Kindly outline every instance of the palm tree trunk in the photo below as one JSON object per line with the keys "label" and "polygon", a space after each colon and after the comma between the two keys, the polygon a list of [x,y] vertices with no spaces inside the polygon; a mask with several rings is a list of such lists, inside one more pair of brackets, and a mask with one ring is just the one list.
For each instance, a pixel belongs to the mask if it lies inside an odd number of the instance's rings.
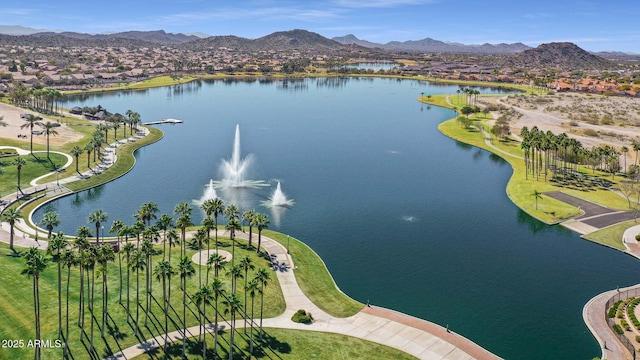
{"label": "palm tree trunk", "polygon": [[58,251],[58,339],[61,339],[62,335],[62,310],[61,289],[61,263],[59,253]]}
{"label": "palm tree trunk", "polygon": [[[69,333],[69,296],[70,282],[71,268],[69,265],[68,270],[67,278],[66,293],[66,325],[64,341],[66,343],[68,343]],[[63,358],[67,358],[67,346],[63,346]]]}

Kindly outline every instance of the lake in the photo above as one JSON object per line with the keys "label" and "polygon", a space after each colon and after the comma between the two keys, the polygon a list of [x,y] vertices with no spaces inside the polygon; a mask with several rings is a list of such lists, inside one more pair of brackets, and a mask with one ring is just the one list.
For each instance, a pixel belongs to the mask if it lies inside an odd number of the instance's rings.
{"label": "lake", "polygon": [[[271,228],[303,240],[323,258],[340,288],[354,299],[412,314],[450,328],[506,359],[589,359],[600,355],[599,347],[582,321],[582,307],[591,297],[603,291],[637,283],[640,264],[632,257],[581,239],[578,235],[559,226],[548,226],[533,219],[510,202],[504,190],[511,172],[509,164],[492,154],[449,139],[438,132],[437,124],[456,115],[451,111],[418,103],[419,94],[455,94],[458,87],[410,80],[359,78],[321,78],[292,80],[204,81],[143,91],[108,93],[71,99],[64,106],[102,105],[112,112],[138,111],[144,122],[168,118],[184,119],[184,124],[162,126],[165,138],[136,152],[137,164],[129,174],[111,183],[55,201],[49,208],[60,213],[63,231],[72,234],[79,225],[87,225],[88,214],[100,208],[109,214],[108,229],[115,218],[131,223],[140,204],[154,200],[163,212],[171,213],[176,203],[199,199],[210,179],[218,180],[220,162],[231,157],[235,127],[239,123],[242,155],[253,154],[253,163],[246,177],[271,184],[270,188],[247,189],[240,198],[243,208],[252,207],[271,216]],[[270,196],[278,180],[284,192],[296,205],[277,214],[259,204]]]}

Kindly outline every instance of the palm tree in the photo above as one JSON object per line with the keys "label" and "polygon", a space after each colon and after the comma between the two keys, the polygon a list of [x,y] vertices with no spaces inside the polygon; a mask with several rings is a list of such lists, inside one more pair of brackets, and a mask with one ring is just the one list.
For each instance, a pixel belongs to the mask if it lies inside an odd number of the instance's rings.
{"label": "palm tree", "polygon": [[212,282],[210,287],[213,295],[214,301],[215,320],[214,337],[214,356],[217,356],[218,330],[218,317],[219,313],[218,308],[218,301],[220,296],[224,296],[225,292],[224,285],[220,279],[216,277]]}
{"label": "palm tree", "polygon": [[193,240],[196,244],[198,248],[198,258],[199,256],[198,264],[199,266],[198,271],[199,285],[198,285],[201,289],[202,285],[202,278],[201,274],[202,270],[202,243],[205,241],[206,237],[206,233],[204,229],[203,228],[199,228],[193,238]]}
{"label": "palm tree", "polygon": [[[94,348],[94,322],[93,320],[95,316],[94,312],[95,278],[95,265],[97,258],[96,247],[90,247],[82,252],[81,262],[82,261],[85,268],[85,272],[87,277],[88,307],[90,311],[90,347],[89,352],[93,352]],[[83,313],[83,327],[84,325],[84,311]],[[83,334],[84,332],[84,326],[83,328]]]}
{"label": "palm tree", "polygon": [[[64,340],[68,344],[69,332],[69,295],[70,285],[71,267],[78,265],[78,260],[77,253],[71,249],[65,249],[65,250],[62,256],[62,262],[67,268],[66,298],[66,304],[65,308],[66,312],[66,323]],[[63,358],[67,358],[67,346],[63,346]]]}
{"label": "palm tree", "polygon": [[140,114],[131,110],[127,110],[125,114],[128,116],[128,122],[130,126],[130,135],[132,135],[132,130],[134,125],[138,124],[140,121]]}
{"label": "palm tree", "polygon": [[19,190],[21,187],[21,170],[24,165],[26,165],[26,163],[25,159],[21,157],[18,157],[14,159],[13,163],[16,167],[17,171],[17,186]]}
{"label": "palm tree", "polygon": [[208,285],[204,285],[193,295],[192,300],[198,307],[199,323],[199,339],[202,343],[203,359],[206,359],[206,333],[203,340],[203,321],[206,321],[206,309],[209,304],[211,306],[212,292]]}
{"label": "palm tree", "polygon": [[181,252],[180,256],[182,257],[185,255],[186,249],[185,250],[186,242],[186,228],[192,225],[191,215],[188,213],[182,213],[176,222],[176,227],[180,228],[181,230],[181,240],[182,244],[181,248]]}
{"label": "palm tree", "polygon": [[130,312],[130,271],[133,266],[130,266],[131,262],[131,255],[135,248],[132,243],[126,243],[122,250],[125,254],[125,256],[127,263],[126,291],[127,299],[126,303],[127,321],[131,313]]}
{"label": "palm tree", "polygon": [[10,228],[10,243],[9,241],[10,249],[15,252],[13,245],[14,239],[14,226],[17,221],[23,218],[21,212],[15,208],[9,208],[3,212],[0,216],[0,220],[9,224]]}
{"label": "palm tree", "polygon": [[152,264],[153,246],[149,238],[144,238],[142,242],[141,251],[144,255],[146,259],[147,264],[146,265],[145,282],[146,286],[145,309],[145,320],[144,325],[147,326],[148,318],[151,305],[151,280]]}
{"label": "palm tree", "polygon": [[187,257],[185,256],[180,259],[178,269],[180,276],[181,282],[180,286],[183,291],[183,342],[182,357],[185,358],[187,337],[186,332],[186,285],[187,279],[191,277],[195,274],[195,270],[193,266],[193,262]]}
{"label": "palm tree", "polygon": [[[206,231],[206,238],[205,240],[207,244],[207,256],[210,256],[210,242],[211,240],[210,235],[210,231],[215,225],[214,220],[209,216],[208,216],[203,219],[202,225],[203,227]],[[208,270],[206,276],[206,281],[204,282],[208,283],[209,281],[208,274]]]}
{"label": "palm tree", "polygon": [[[35,329],[36,327],[35,339],[41,339],[40,330],[40,312],[39,289],[39,280],[40,274],[47,268],[47,260],[42,253],[36,247],[31,247],[24,256],[25,262],[25,266],[21,273],[33,278],[34,311],[35,315]],[[35,360],[40,360],[41,358],[40,346],[35,346]]]}
{"label": "palm tree", "polygon": [[260,340],[262,341],[263,336],[262,325],[263,312],[264,298],[264,289],[268,284],[270,277],[269,272],[265,269],[261,267],[256,274],[255,278],[259,283],[261,288],[260,291],[261,298],[260,313],[260,321],[259,325],[260,331]]}
{"label": "palm tree", "polygon": [[232,217],[228,222],[225,228],[230,234],[230,239],[232,243],[232,264],[234,263],[235,255],[235,231],[241,229],[240,224],[237,219],[237,218]]}
{"label": "palm tree", "polygon": [[229,347],[229,360],[233,359],[234,336],[235,330],[235,318],[237,310],[241,308],[242,304],[234,292],[227,299],[222,302],[226,307],[225,314],[230,313],[231,315],[231,331]]}
{"label": "palm tree", "polygon": [[177,204],[174,209],[174,214],[177,215],[182,215],[186,214],[190,215],[192,211],[192,209],[188,202],[183,202],[178,204]]}
{"label": "palm tree", "polygon": [[100,243],[99,239],[99,235],[101,224],[101,223],[106,222],[108,218],[108,214],[99,208],[89,215],[88,222],[89,223],[94,223],[96,228],[96,241],[98,244]]}
{"label": "palm tree", "polygon": [[93,140],[91,140],[85,145],[84,149],[87,153],[87,167],[90,168],[90,166],[91,154],[95,147]]}
{"label": "palm tree", "polygon": [[84,261],[84,253],[90,246],[89,242],[87,241],[87,237],[91,236],[91,231],[88,227],[84,226],[80,226],[77,230],[77,234],[76,238],[74,242],[74,246],[78,249],[78,264],[80,267],[80,287],[79,291],[80,297],[78,305],[78,326],[83,326],[84,310],[84,268],[85,270]]}
{"label": "palm tree", "polygon": [[159,210],[158,205],[152,201],[146,203],[141,206],[138,212],[135,216],[137,220],[144,221],[147,226],[151,226],[151,221],[157,218],[156,214]]}
{"label": "palm tree", "polygon": [[227,275],[231,275],[232,277],[232,293],[234,294],[236,293],[237,285],[237,279],[239,278],[243,278],[242,271],[243,267],[239,264],[235,264],[237,265],[232,265],[231,269],[227,272]]}
{"label": "palm tree", "polygon": [[[122,220],[116,219],[112,224],[111,228],[109,229],[109,233],[115,233],[117,237],[117,245],[119,249],[121,245],[120,242],[120,237],[126,233],[125,228],[126,230],[127,226]],[[118,252],[119,276],[119,304],[122,304],[122,277],[123,279],[122,272],[122,252]]]}
{"label": "palm tree", "polygon": [[621,149],[621,153],[623,154],[624,158],[624,172],[627,172],[627,154],[629,150],[630,149],[626,146],[622,146]]}
{"label": "palm tree", "polygon": [[[58,339],[62,339],[62,311],[61,288],[62,287],[61,280],[61,268],[62,264],[61,257],[61,252],[66,249],[69,243],[65,236],[62,232],[58,232],[52,239],[50,234],[49,237],[49,244],[47,248],[47,253],[52,255],[54,261],[57,262],[58,278]],[[51,212],[54,214],[56,212]]]}
{"label": "palm tree", "polygon": [[58,124],[48,121],[44,124],[40,124],[40,126],[44,129],[44,133],[46,137],[47,141],[47,157],[49,160],[49,148],[50,148],[49,144],[49,140],[51,135],[55,136],[58,135],[56,128]]}
{"label": "palm tree", "polygon": [[536,207],[536,211],[538,208],[538,199],[542,199],[541,192],[539,192],[536,190],[534,190],[534,191],[531,195],[535,197]]}
{"label": "palm tree", "polygon": [[38,116],[36,116],[32,114],[27,114],[27,115],[23,117],[23,118],[26,123],[25,123],[19,127],[22,129],[27,128],[29,128],[30,132],[30,153],[33,154],[33,129],[36,125],[40,126],[43,124],[39,121],[43,119],[42,118]]}
{"label": "palm tree", "polygon": [[160,228],[159,229],[163,230],[163,260],[167,259],[166,258],[166,253],[167,235],[167,231],[172,225],[173,227],[173,218],[168,214],[162,214],[158,220],[156,225]]}
{"label": "palm tree", "polygon": [[136,307],[135,330],[135,336],[137,336],[139,332],[139,310],[140,306],[139,299],[139,271],[145,269],[146,263],[146,259],[144,254],[141,249],[137,249],[132,252],[131,258],[131,262],[127,264],[129,268],[135,270],[136,274]]}
{"label": "palm tree", "polygon": [[76,172],[79,173],[79,157],[84,151],[82,148],[76,145],[75,147],[74,145],[70,151],[70,152],[75,158]]}
{"label": "palm tree", "polygon": [[42,225],[46,228],[48,232],[47,237],[49,239],[51,239],[53,228],[60,225],[60,219],[58,214],[54,211],[49,211],[44,214],[43,218],[40,223]]}
{"label": "palm tree", "polygon": [[[253,353],[253,339],[254,307],[254,303],[256,292],[261,292],[260,288],[260,284],[258,280],[254,278],[247,284],[245,284],[245,299],[247,291],[251,298],[251,310],[250,333],[249,337],[250,345],[250,351],[251,356]],[[245,302],[245,334],[246,332],[246,300]]]}
{"label": "palm tree", "polygon": [[214,268],[214,277],[218,279],[219,271],[223,269],[225,264],[227,263],[224,259],[224,257],[218,253],[214,253],[214,254],[210,256],[207,262],[207,265]]}
{"label": "palm tree", "polygon": [[[255,210],[251,209],[250,210],[246,210],[242,215],[242,219],[243,221],[247,220],[248,221],[249,233],[249,247],[253,246],[252,245],[252,235],[253,219],[256,213]],[[245,298],[245,302],[246,304],[246,300]]]}
{"label": "palm tree", "polygon": [[109,244],[104,244],[97,249],[97,260],[101,265],[100,272],[102,275],[102,297],[103,301],[102,312],[102,320],[101,335],[104,339],[104,334],[106,319],[108,312],[108,286],[107,273],[108,275],[107,266],[108,262],[114,260],[115,256],[113,247]]}
{"label": "palm tree", "polygon": [[171,248],[175,246],[179,241],[179,236],[176,230],[174,229],[169,229],[166,234],[165,237],[165,241],[168,241],[169,245],[168,261],[171,262]]}
{"label": "palm tree", "polygon": [[260,213],[255,215],[254,221],[254,225],[257,226],[258,230],[258,244],[257,253],[260,253],[261,241],[261,234],[263,230],[263,229],[267,228],[270,223],[268,218],[266,214]]}
{"label": "palm tree", "polygon": [[213,199],[214,204],[212,214],[214,218],[215,224],[215,243],[216,253],[218,250],[218,216],[222,214],[225,210],[225,208],[224,201],[218,198]]}
{"label": "palm tree", "polygon": [[[249,256],[245,256],[240,262],[240,266],[244,269],[244,281],[245,281],[244,285],[245,289],[247,288],[248,276],[248,271],[250,270],[254,270],[255,266],[253,265],[252,260]],[[245,290],[244,297],[244,312],[246,315],[247,311],[247,294]],[[245,321],[244,323],[245,329],[244,331],[246,335],[247,320],[245,315]]]}
{"label": "palm tree", "polygon": [[158,263],[154,269],[154,274],[157,280],[162,282],[163,294],[164,307],[165,323],[165,342],[163,350],[166,354],[166,349],[168,341],[168,335],[169,331],[168,326],[168,311],[169,299],[167,293],[167,279],[176,273],[169,262],[165,260],[163,260]]}

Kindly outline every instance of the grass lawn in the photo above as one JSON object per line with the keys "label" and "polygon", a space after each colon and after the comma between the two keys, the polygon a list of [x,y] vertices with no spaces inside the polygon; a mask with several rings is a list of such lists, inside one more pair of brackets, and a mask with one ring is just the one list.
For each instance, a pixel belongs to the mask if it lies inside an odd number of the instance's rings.
{"label": "grass lawn", "polygon": [[[407,360],[416,358],[404,352],[390,347],[365,340],[340,334],[272,328],[265,328],[265,335],[261,347],[257,347],[254,342],[254,359],[279,359],[302,360],[315,359],[322,360],[345,359],[388,359]],[[249,336],[241,332],[235,334],[234,343],[234,358],[241,355],[244,360],[250,358],[249,349]],[[196,337],[191,339],[187,344],[187,359],[202,359],[201,345]],[[219,356],[223,359],[228,358],[229,338],[229,332],[224,330],[219,338]],[[170,358],[181,358],[182,342],[177,342],[168,347]],[[152,358],[162,359],[165,354],[161,349],[157,349],[149,353],[133,358],[137,360]],[[208,335],[207,340],[207,356],[213,355],[213,335]],[[254,339],[258,341],[257,329],[254,329]]]}
{"label": "grass lawn", "polygon": [[[27,162],[21,169],[21,187],[24,189],[30,187],[29,182],[34,179],[50,172],[64,165],[67,161],[66,157],[62,155],[54,153],[50,153],[49,160],[46,153],[36,153],[32,154],[20,156]],[[17,169],[13,162],[17,156],[0,158],[0,167],[3,172],[0,182],[0,196],[4,196],[10,193],[15,193],[17,184]],[[55,173],[52,178],[55,180]]]}
{"label": "grass lawn", "polygon": [[625,222],[614,225],[594,232],[589,234],[584,235],[583,238],[598,243],[623,251],[627,250],[622,242],[622,238],[625,230],[640,223],[634,220],[630,220]]}
{"label": "grass lawn", "polygon": [[[142,341],[152,336],[165,332],[161,283],[153,277],[152,286],[152,304],[147,325],[144,320],[145,287],[145,272],[140,272],[140,298],[141,304],[139,316],[140,336],[134,336],[134,320],[127,321],[126,308],[126,261],[123,257],[123,305],[119,304],[119,282],[118,257],[108,265],[108,278],[109,288],[108,301],[109,317],[104,338],[100,336],[102,311],[102,297],[101,276],[96,277],[94,308],[94,332],[95,357],[101,358]],[[32,279],[20,274],[24,261],[9,250],[8,245],[0,244],[0,281],[3,285],[0,289],[0,310],[3,320],[0,324],[0,339],[33,339],[35,335],[32,288]],[[50,260],[47,268],[40,277],[42,339],[56,339],[57,327],[57,264]],[[70,323],[70,336],[67,342],[74,359],[89,359],[88,350],[89,344],[87,339],[80,341],[81,330],[78,325],[79,271],[74,267],[71,272],[70,301],[69,315]],[[273,275],[265,291],[264,317],[274,317],[284,312],[285,304],[277,278]],[[182,292],[179,288],[179,275],[174,275],[171,282],[171,290],[169,331],[173,331],[180,327],[182,322]],[[187,326],[197,325],[197,308],[190,297],[198,287],[198,266],[194,264],[197,273],[187,281]],[[257,269],[249,272],[249,279],[259,268],[268,268],[270,262],[256,255],[254,248],[246,249],[246,242],[240,241],[240,246],[236,245],[236,261],[246,256],[251,257]],[[33,358],[33,349],[22,348],[18,349],[0,348],[0,359],[26,359]],[[129,286],[131,313],[135,319],[136,275],[132,271]],[[42,359],[61,358],[61,349],[43,349]],[[63,327],[65,323],[65,301],[66,271],[63,267]],[[173,268],[177,269],[179,249],[174,247],[171,261]],[[90,335],[91,313],[86,310],[85,323],[85,332]],[[224,270],[220,275],[229,294],[231,281]],[[230,239],[220,238],[221,249],[231,251]],[[244,304],[244,280],[240,279],[238,285],[239,297]],[[155,247],[154,265],[162,258],[162,246]],[[213,321],[214,307],[208,307],[207,314],[209,321]],[[190,258],[196,251],[188,248],[187,254]],[[202,267],[202,277],[206,276],[206,267]],[[210,282],[213,278],[213,272],[210,272]],[[99,266],[95,266],[97,275]],[[256,298],[256,305],[261,302]],[[231,267],[227,263],[226,270]]]}
{"label": "grass lawn", "polygon": [[[302,290],[314,304],[329,314],[336,317],[347,317],[355,314],[361,310],[365,305],[352,299],[339,290],[321,258],[310,248],[302,242],[290,236],[289,241],[289,251],[294,263],[297,268],[295,274],[298,284]],[[287,245],[287,236],[283,234],[267,230],[264,230],[262,234],[278,241],[286,247]]]}

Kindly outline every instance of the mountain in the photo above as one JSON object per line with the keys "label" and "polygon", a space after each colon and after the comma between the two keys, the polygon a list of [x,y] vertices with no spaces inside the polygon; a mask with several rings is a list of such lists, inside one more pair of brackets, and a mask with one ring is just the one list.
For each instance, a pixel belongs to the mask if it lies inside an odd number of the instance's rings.
{"label": "mountain", "polygon": [[180,45],[180,47],[192,50],[198,50],[210,48],[217,48],[224,47],[247,51],[290,50],[302,51],[315,50],[353,50],[354,45],[344,45],[315,33],[304,30],[295,30],[276,32],[254,40],[233,36],[212,36],[207,38],[194,40]]}
{"label": "mountain", "polygon": [[178,44],[198,39],[198,36],[190,36],[179,33],[180,34],[167,33],[163,30],[158,30],[156,31],[131,31],[106,34],[93,34],[70,32],[53,33],[51,32],[41,32],[32,35],[35,36],[43,36],[58,35],[70,38],[88,40],[111,39],[123,39],[136,40],[146,42],[162,44]]}
{"label": "mountain", "polygon": [[345,44],[356,44],[364,47],[373,48],[377,48],[394,51],[403,51],[449,53],[467,53],[490,54],[511,54],[523,51],[531,48],[521,43],[506,44],[504,43],[498,44],[466,45],[465,44],[445,42],[429,38],[418,40],[411,40],[402,42],[396,41],[392,41],[385,44],[375,43],[359,39],[353,35],[351,34],[341,37],[334,37],[333,40]]}
{"label": "mountain", "polygon": [[554,67],[565,70],[578,69],[602,69],[612,67],[613,63],[601,57],[592,54],[569,42],[555,42],[553,43],[542,44],[535,48],[526,50],[510,57],[508,61],[512,66],[525,67],[531,68],[536,67]]}
{"label": "mountain", "polygon": [[13,26],[7,25],[0,25],[0,34],[13,35],[28,35],[41,32],[45,32],[49,30],[43,29],[38,29],[17,25]]}

